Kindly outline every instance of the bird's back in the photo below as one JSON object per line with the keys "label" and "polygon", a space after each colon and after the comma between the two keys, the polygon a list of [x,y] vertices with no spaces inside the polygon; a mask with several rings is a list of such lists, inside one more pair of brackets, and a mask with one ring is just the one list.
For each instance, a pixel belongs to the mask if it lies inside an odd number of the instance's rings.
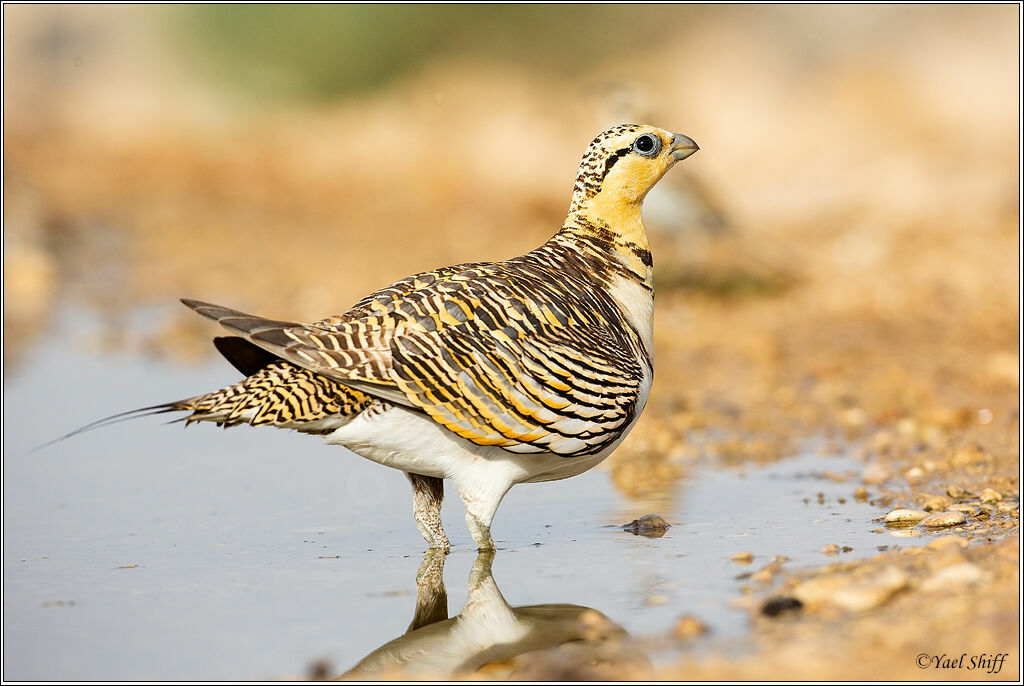
{"label": "bird's back", "polygon": [[461,264],[410,276],[364,298],[346,313],[306,325],[276,322],[201,303],[188,303],[236,333],[235,351],[249,347],[270,350],[272,362],[237,385],[191,401],[196,409],[192,419],[214,418],[228,410],[221,423],[275,424],[321,434],[369,408],[374,398],[424,413],[446,428],[478,445],[494,445],[517,453],[552,452],[566,456],[596,453],[614,441],[622,427],[631,421],[649,361],[639,336],[632,331],[606,286],[614,270],[562,235],[524,256],[502,262]]}

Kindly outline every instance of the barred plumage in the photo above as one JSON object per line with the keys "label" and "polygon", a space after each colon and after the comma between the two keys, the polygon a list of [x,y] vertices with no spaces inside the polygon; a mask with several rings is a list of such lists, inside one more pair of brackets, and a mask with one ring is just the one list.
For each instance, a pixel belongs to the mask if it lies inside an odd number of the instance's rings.
{"label": "barred plumage", "polygon": [[673,164],[698,149],[690,138],[644,125],[616,126],[593,139],[582,160],[566,224],[548,243],[522,256],[504,262],[459,264],[411,276],[362,299],[346,313],[308,324],[270,320],[198,301],[184,300],[185,304],[228,329],[233,336],[217,340],[219,350],[248,377],[232,387],[161,407],[192,412],[187,421],[211,421],[228,427],[243,423],[275,426],[320,434],[370,459],[408,472],[416,493],[416,520],[431,546],[449,548],[438,515],[442,478],[452,478],[465,502],[469,527],[480,548],[494,547],[488,530],[497,504],[513,483],[564,478],[587,470],[609,454],[627,434],[644,407],[653,375],[652,356],[653,266],[639,211],[644,195]]}

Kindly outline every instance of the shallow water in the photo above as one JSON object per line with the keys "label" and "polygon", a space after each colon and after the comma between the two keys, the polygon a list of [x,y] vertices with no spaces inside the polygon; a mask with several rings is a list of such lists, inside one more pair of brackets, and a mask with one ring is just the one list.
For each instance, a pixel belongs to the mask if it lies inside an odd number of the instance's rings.
{"label": "shallow water", "polygon": [[[237,373],[219,359],[188,368],[135,355],[99,356],[84,349],[91,330],[87,316],[63,314],[60,337],[45,338],[4,386],[4,634],[6,679],[144,680],[252,679],[302,675],[314,660],[326,660],[340,673],[404,632],[413,618],[424,545],[412,520],[410,490],[404,476],[312,438],[268,429],[164,426],[161,419],[139,419],[83,434],[31,454],[29,449],[81,424],[122,410],[183,397],[235,381]],[[708,465],[696,468],[679,482],[674,499],[658,513],[675,525],[661,538],[638,537],[614,527],[648,513],[644,506],[621,497],[600,468],[570,480],[514,487],[501,506],[493,530],[499,549],[493,561],[494,589],[514,608],[555,603],[594,608],[635,637],[665,633],[684,612],[698,615],[718,638],[740,637],[748,624],[745,612],[728,607],[743,581],[737,577],[785,554],[793,566],[826,562],[819,549],[830,543],[851,547],[850,556],[865,556],[895,540],[871,532],[881,511],[852,497],[855,481],[835,482],[821,474],[859,469],[853,459],[809,451],[769,466],[727,470]],[[467,579],[478,557],[464,524],[461,503],[450,492],[443,515],[454,549],[444,564],[448,617],[458,614],[468,598]],[[752,566],[736,565],[729,557],[743,550],[756,555]]]}

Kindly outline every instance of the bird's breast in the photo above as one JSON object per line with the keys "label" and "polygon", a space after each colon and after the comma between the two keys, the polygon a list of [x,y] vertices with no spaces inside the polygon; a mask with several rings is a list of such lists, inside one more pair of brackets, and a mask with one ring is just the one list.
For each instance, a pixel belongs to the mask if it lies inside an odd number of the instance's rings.
{"label": "bird's breast", "polygon": [[609,293],[622,312],[625,321],[638,337],[651,366],[653,363],[653,324],[654,302],[653,287],[643,282],[624,275],[615,275],[612,279],[609,289]]}

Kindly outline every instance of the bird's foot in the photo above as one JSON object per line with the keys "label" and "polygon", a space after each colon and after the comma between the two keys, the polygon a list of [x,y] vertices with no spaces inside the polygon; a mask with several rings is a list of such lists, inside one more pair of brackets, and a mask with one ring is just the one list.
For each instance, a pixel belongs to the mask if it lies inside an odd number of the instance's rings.
{"label": "bird's foot", "polygon": [[429,538],[427,533],[424,531],[424,538],[427,540],[429,547],[426,553],[427,555],[438,553],[444,555],[448,554],[451,550],[451,546],[449,541],[443,531],[439,531],[439,535],[435,535],[433,538]]}
{"label": "bird's foot", "polygon": [[490,533],[490,527],[484,524],[474,515],[467,513],[466,519],[468,528],[472,536],[478,547],[478,551],[482,554],[486,552],[493,553],[496,549]]}

